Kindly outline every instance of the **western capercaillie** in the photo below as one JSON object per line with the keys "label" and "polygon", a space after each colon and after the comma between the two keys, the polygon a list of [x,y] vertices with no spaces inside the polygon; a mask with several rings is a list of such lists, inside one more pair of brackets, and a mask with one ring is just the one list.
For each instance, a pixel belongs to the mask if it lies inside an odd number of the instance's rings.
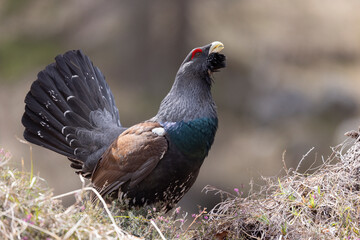
{"label": "western capercaillie", "polygon": [[187,56],[177,72],[173,86],[161,103],[158,113],[152,118],[128,128],[122,126],[119,119],[119,114],[110,89],[103,75],[80,50],[67,52],[56,57],[54,62],[39,73],[25,99],[26,104],[22,122],[25,127],[24,136],[26,140],[49,149],[65,156],[71,161],[71,167],[75,168],[79,174],[91,179],[92,184],[98,189],[103,196],[109,195],[129,199],[129,205],[139,206],[158,203],[163,209],[171,209],[183,196],[193,184],[197,177],[199,170],[213,143],[218,124],[216,107],[211,94],[212,74],[225,66],[225,56],[219,53],[224,47],[222,43],[216,41],[205,46],[193,49]]}

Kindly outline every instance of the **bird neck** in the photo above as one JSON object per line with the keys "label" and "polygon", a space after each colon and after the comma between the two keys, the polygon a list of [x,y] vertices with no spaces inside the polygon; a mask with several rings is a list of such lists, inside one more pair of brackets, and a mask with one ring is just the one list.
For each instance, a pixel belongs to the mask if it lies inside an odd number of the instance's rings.
{"label": "bird neck", "polygon": [[[184,76],[180,70],[179,70],[174,83],[170,91],[162,101],[158,112],[154,119],[159,122],[170,122],[189,121],[202,118],[217,118],[216,106],[211,93],[211,86],[207,80],[198,77],[200,76],[190,75]],[[205,77],[210,78],[210,75]]]}
{"label": "bird neck", "polygon": [[216,108],[214,101],[211,94],[211,80],[209,75],[204,76],[194,73],[194,74],[184,71],[180,68],[178,72],[174,83],[170,91],[161,103],[158,113],[152,120],[158,122],[163,125],[171,142],[183,155],[192,160],[195,159],[202,163],[203,159],[207,156],[214,139],[218,124]]}

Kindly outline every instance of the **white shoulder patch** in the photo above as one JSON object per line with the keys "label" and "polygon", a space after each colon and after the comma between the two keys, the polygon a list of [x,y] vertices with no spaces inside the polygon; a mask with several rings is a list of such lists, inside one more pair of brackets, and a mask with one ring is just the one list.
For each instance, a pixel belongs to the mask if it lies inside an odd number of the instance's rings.
{"label": "white shoulder patch", "polygon": [[153,133],[159,136],[164,136],[166,132],[164,128],[160,127],[156,128],[153,128],[152,131]]}

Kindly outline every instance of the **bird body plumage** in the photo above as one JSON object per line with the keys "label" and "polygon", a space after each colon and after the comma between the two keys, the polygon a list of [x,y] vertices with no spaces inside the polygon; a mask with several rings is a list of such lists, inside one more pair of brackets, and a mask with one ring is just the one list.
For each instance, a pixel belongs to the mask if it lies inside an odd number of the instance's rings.
{"label": "bird body plumage", "polygon": [[218,118],[200,118],[189,121],[168,122],[162,124],[164,127],[170,139],[179,150],[187,157],[191,159],[204,159],[207,155],[209,151],[214,140],[215,135],[217,128],[218,122]]}
{"label": "bird body plumage", "polygon": [[195,181],[201,166],[213,143],[218,123],[215,104],[211,95],[211,73],[225,66],[225,56],[217,53],[224,47],[219,41],[191,51],[180,67],[171,90],[161,103],[158,113],[151,119],[127,128],[121,126],[118,111],[115,105],[113,96],[100,70],[80,51],[70,51],[56,57],[56,61],[38,74],[38,78],[33,84],[25,99],[26,104],[22,122],[25,127],[24,136],[27,140],[68,157],[77,172],[89,178],[102,195],[128,200],[130,205],[160,204],[161,208],[171,209],[191,187]]}

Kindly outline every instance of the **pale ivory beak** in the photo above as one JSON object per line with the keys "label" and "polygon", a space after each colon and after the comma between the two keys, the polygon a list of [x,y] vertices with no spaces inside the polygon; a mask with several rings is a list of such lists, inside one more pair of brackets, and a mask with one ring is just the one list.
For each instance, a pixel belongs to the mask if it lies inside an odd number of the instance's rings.
{"label": "pale ivory beak", "polygon": [[213,41],[215,42],[212,42],[209,50],[209,54],[213,53],[217,53],[221,51],[221,50],[225,48],[224,47],[223,43],[222,43],[218,41]]}

